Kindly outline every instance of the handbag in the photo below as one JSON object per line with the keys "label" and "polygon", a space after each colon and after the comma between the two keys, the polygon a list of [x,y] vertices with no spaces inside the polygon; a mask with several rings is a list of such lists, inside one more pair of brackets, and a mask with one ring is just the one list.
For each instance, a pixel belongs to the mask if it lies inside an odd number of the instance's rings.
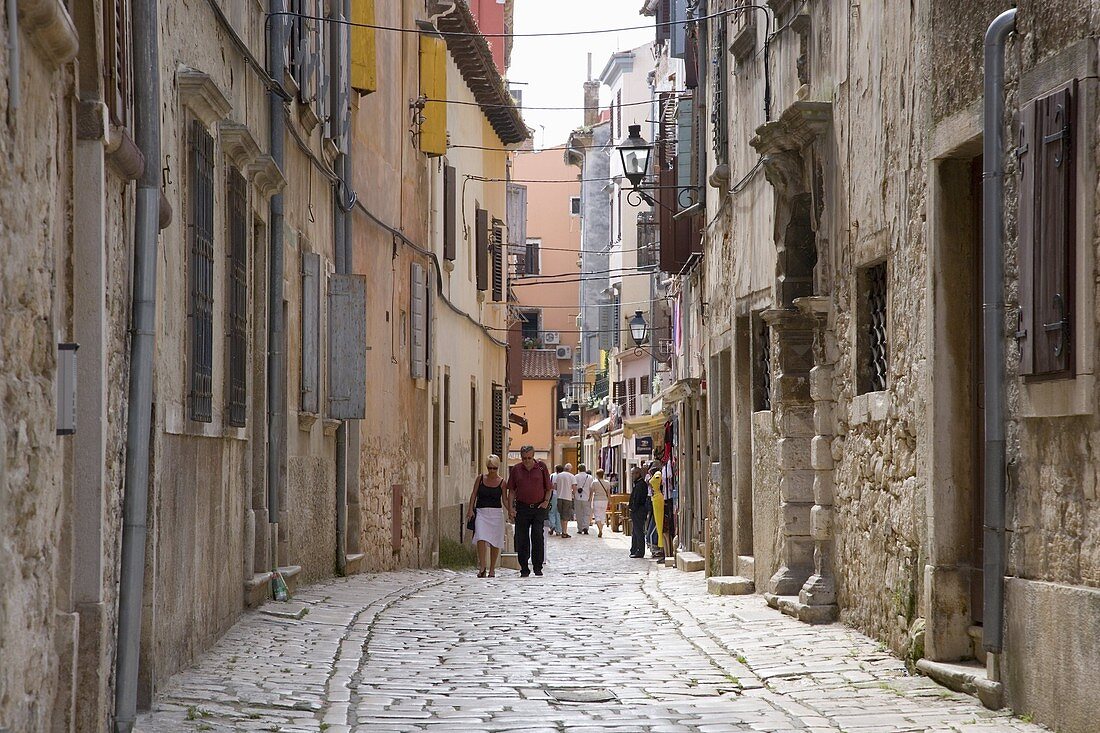
{"label": "handbag", "polygon": [[476,521],[476,508],[474,511],[474,516],[467,520],[466,524],[466,528],[471,531],[475,531]]}

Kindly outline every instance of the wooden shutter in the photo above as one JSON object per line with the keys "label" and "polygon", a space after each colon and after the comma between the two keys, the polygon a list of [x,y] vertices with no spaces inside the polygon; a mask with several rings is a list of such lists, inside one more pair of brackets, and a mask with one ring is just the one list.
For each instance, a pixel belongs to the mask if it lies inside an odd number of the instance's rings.
{"label": "wooden shutter", "polygon": [[479,291],[484,291],[488,289],[489,285],[489,226],[488,211],[477,207],[475,214],[475,235],[474,239],[475,249],[476,281],[476,286]]}
{"label": "wooden shutter", "polygon": [[367,276],[356,274],[343,275],[337,274],[329,276],[328,303],[329,343],[328,350],[328,417],[335,419],[364,419],[366,415],[367,333]]}
{"label": "wooden shutter", "polygon": [[504,389],[502,386],[494,384],[492,398],[492,453],[500,457],[504,457],[504,414],[505,408]]}
{"label": "wooden shutter", "polygon": [[523,337],[521,323],[517,322],[509,326],[507,353],[507,377],[506,381],[509,394],[516,396],[523,394],[523,372],[522,368],[523,352]]}
{"label": "wooden shutter", "polygon": [[671,0],[659,0],[656,13],[656,41],[659,43],[669,40],[669,26],[666,24],[669,22],[671,13]]}
{"label": "wooden shutter", "polygon": [[672,218],[677,209],[676,202],[676,186],[678,174],[676,158],[672,158],[669,168],[661,168],[658,175],[658,186],[657,199],[659,204],[657,208],[659,224],[659,240],[660,270],[667,273],[678,273],[680,268],[677,259],[676,235],[679,223]]}
{"label": "wooden shutter", "polygon": [[1021,115],[1021,144],[1018,152],[1021,171],[1019,229],[1020,288],[1020,316],[1021,374],[1048,377],[1073,376],[1072,344],[1074,297],[1075,203],[1075,157],[1073,147],[1076,81],[1071,83],[1027,106]]}
{"label": "wooden shutter", "polygon": [[319,393],[320,367],[320,297],[321,259],[319,254],[305,251],[301,256],[301,370],[300,381],[301,411],[308,413],[318,413],[320,408]]}
{"label": "wooden shutter", "polygon": [[413,262],[410,269],[410,366],[412,378],[417,379],[426,377],[426,309],[424,281],[424,267],[418,263]]}
{"label": "wooden shutter", "polygon": [[454,167],[447,165],[444,169],[443,214],[443,255],[445,260],[454,261],[456,257],[456,171]]}
{"label": "wooden shutter", "polygon": [[376,45],[375,29],[363,26],[375,24],[375,0],[357,0],[351,3],[350,14],[350,32],[351,54],[350,85],[361,95],[375,91],[378,87],[377,78]]}
{"label": "wooden shutter", "polygon": [[493,219],[491,245],[492,279],[492,299],[497,302],[503,302],[505,298],[504,256],[505,252],[503,230],[503,223],[498,220]]}
{"label": "wooden shutter", "polygon": [[614,314],[614,305],[611,303],[605,303],[597,306],[599,310],[598,343],[600,349],[609,351],[613,346],[613,333],[615,326],[613,322]]}

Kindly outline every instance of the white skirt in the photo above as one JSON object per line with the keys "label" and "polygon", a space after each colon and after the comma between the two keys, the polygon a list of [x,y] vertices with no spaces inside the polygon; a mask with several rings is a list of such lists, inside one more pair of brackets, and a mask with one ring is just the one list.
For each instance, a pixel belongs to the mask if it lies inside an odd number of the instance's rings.
{"label": "white skirt", "polygon": [[608,503],[608,500],[601,500],[597,499],[592,501],[592,509],[594,518],[597,523],[606,523],[606,519]]}
{"label": "white skirt", "polygon": [[474,542],[484,541],[497,548],[504,548],[504,516],[502,507],[494,508],[476,508],[475,520]]}

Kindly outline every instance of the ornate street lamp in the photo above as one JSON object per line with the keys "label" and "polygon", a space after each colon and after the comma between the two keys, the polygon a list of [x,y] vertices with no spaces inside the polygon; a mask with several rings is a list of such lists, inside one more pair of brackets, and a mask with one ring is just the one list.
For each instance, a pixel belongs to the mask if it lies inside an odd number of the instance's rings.
{"label": "ornate street lamp", "polygon": [[640,135],[641,125],[629,125],[628,130],[628,137],[618,148],[622,163],[622,170],[634,189],[638,190],[648,171],[653,146]]}
{"label": "ornate street lamp", "polygon": [[649,326],[644,317],[641,311],[636,311],[634,316],[629,320],[629,327],[632,339],[634,340],[636,347],[640,348],[644,344],[648,342],[649,336]]}

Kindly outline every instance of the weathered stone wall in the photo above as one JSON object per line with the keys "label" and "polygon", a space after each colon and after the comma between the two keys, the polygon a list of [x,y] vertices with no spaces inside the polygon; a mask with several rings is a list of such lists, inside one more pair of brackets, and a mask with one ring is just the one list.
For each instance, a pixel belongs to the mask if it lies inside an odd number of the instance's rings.
{"label": "weathered stone wall", "polygon": [[778,440],[772,411],[762,411],[752,414],[752,531],[754,582],[758,590],[765,590],[769,580],[779,568],[779,554],[781,541],[778,451]]}

